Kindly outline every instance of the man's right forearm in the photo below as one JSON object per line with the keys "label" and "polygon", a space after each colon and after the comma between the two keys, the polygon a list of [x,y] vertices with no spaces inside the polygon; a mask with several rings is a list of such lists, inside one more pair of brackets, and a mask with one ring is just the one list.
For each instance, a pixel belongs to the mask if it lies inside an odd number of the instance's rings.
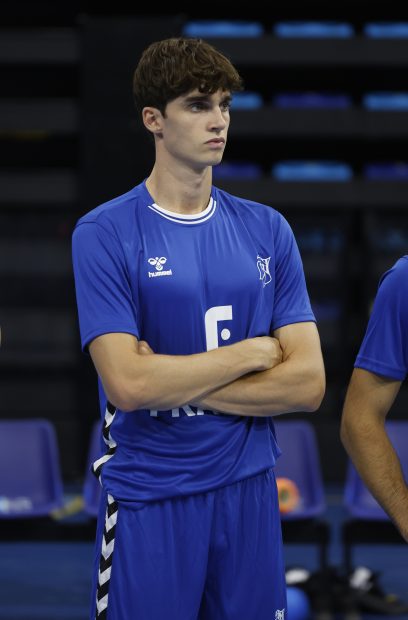
{"label": "man's right forearm", "polygon": [[403,475],[398,457],[388,437],[385,427],[385,418],[395,398],[399,388],[400,382],[386,379],[363,370],[355,369],[348,389],[343,412],[341,427],[341,438],[345,447],[366,485],[393,520],[408,542],[408,489]]}
{"label": "man's right forearm", "polygon": [[392,445],[389,440],[384,428],[377,420],[373,420],[369,427],[361,425],[354,430],[343,425],[342,439],[346,449],[367,486],[395,523],[403,536],[408,542],[408,489],[404,479],[399,460]]}
{"label": "man's right forearm", "polygon": [[[112,404],[124,411],[132,411],[138,409],[166,410],[176,408],[200,398],[209,392],[228,383],[250,372],[266,369],[272,364],[269,360],[271,356],[267,348],[256,345],[261,339],[251,339],[203,353],[184,356],[175,356],[156,354],[149,355],[127,354],[126,361],[112,353],[112,347],[109,348],[109,355],[102,350],[108,335],[91,343],[90,351],[99,375],[102,380],[107,395]],[[116,333],[111,336],[121,336]]]}

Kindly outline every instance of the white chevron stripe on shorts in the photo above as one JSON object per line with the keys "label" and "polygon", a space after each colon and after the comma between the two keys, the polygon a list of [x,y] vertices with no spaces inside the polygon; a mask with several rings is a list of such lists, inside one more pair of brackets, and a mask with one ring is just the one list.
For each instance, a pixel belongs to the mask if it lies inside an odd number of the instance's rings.
{"label": "white chevron stripe on shorts", "polygon": [[108,495],[104,529],[102,543],[100,560],[99,565],[97,590],[96,595],[96,620],[105,620],[107,613],[112,562],[115,543],[115,533],[117,521],[118,509],[118,504],[111,495]]}

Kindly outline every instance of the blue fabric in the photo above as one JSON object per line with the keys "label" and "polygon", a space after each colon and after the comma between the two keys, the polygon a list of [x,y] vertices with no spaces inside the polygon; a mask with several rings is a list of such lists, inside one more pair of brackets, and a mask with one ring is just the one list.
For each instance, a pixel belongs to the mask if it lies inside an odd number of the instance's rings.
{"label": "blue fabric", "polygon": [[408,93],[404,92],[373,92],[371,93],[366,93],[363,98],[363,106],[372,110],[408,110]]}
{"label": "blue fabric", "polygon": [[273,165],[271,170],[272,176],[278,180],[283,181],[347,181],[351,179],[353,175],[352,170],[350,166],[342,162],[308,161],[283,161]]}
{"label": "blue fabric", "polygon": [[[151,620],[155,619],[178,620],[268,620],[275,618],[277,610],[286,610],[286,591],[279,511],[275,478],[272,470],[209,493],[140,505],[137,510],[125,502],[119,503],[108,597],[108,620]],[[100,514],[95,556],[91,619],[95,618],[95,596],[98,561],[101,552],[104,508]]]}
{"label": "blue fabric", "polygon": [[223,21],[200,20],[188,22],[183,26],[182,35],[190,37],[259,37],[263,35],[264,31],[262,24],[260,22],[238,21]]}
{"label": "blue fabric", "polygon": [[354,36],[354,29],[352,25],[348,23],[336,22],[312,22],[308,21],[304,22],[294,22],[280,22],[275,24],[273,28],[274,35],[285,38],[343,38],[349,38]]}
{"label": "blue fabric", "polygon": [[276,107],[283,108],[308,108],[331,109],[343,109],[351,107],[352,103],[350,96],[343,94],[330,94],[322,93],[306,92],[304,93],[279,93],[274,96],[272,102]]}
{"label": "blue fabric", "polygon": [[[272,208],[233,196],[214,187],[208,208],[196,215],[184,216],[157,207],[146,189],[144,182],[125,194],[100,206],[81,218],[73,234],[73,258],[82,345],[84,349],[95,336],[113,332],[127,332],[148,342],[156,354],[189,355],[265,334],[288,324],[314,320],[307,292],[300,255],[292,232],[286,220]],[[200,410],[189,405],[169,411],[140,410],[126,413],[118,410],[110,427],[111,436],[117,444],[115,455],[103,465],[102,474],[104,488],[115,497],[135,501],[150,501],[211,490],[256,474],[273,466],[279,453],[273,434],[273,418],[236,416]],[[105,414],[106,396],[100,383],[101,416]]]}
{"label": "blue fabric", "polygon": [[408,23],[404,22],[392,22],[390,23],[372,22],[364,25],[364,29],[363,29],[365,36],[373,38],[408,38]]}
{"label": "blue fabric", "polygon": [[382,276],[365,335],[354,366],[389,378],[402,381],[406,377],[408,370],[408,256],[404,256],[396,262],[394,266]]}

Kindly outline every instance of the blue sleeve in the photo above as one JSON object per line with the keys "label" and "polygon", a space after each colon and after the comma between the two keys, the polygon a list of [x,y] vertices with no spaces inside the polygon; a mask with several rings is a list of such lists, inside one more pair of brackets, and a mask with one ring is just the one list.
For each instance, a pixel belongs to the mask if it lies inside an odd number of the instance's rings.
{"label": "blue sleeve", "polygon": [[354,366],[389,378],[402,381],[408,373],[408,262],[406,257],[399,260],[381,279],[365,335]]}
{"label": "blue sleeve", "polygon": [[107,333],[120,332],[129,333],[139,338],[137,309],[133,300],[125,258],[122,247],[116,235],[106,229],[96,222],[85,222],[77,225],[73,233],[72,246],[73,264],[81,341],[83,349],[97,336]]}
{"label": "blue sleeve", "polygon": [[315,320],[311,307],[306,285],[302,262],[293,232],[284,217],[279,214],[278,223],[275,234],[275,293],[274,310],[272,324],[272,331],[285,325]]}

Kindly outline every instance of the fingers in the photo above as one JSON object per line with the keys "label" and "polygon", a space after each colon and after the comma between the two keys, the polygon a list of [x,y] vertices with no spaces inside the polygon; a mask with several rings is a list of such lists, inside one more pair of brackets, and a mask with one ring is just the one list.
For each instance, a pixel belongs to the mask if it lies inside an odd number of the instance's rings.
{"label": "fingers", "polygon": [[154,353],[153,351],[147,342],[142,340],[138,342],[138,350],[139,354],[144,355],[152,354]]}

